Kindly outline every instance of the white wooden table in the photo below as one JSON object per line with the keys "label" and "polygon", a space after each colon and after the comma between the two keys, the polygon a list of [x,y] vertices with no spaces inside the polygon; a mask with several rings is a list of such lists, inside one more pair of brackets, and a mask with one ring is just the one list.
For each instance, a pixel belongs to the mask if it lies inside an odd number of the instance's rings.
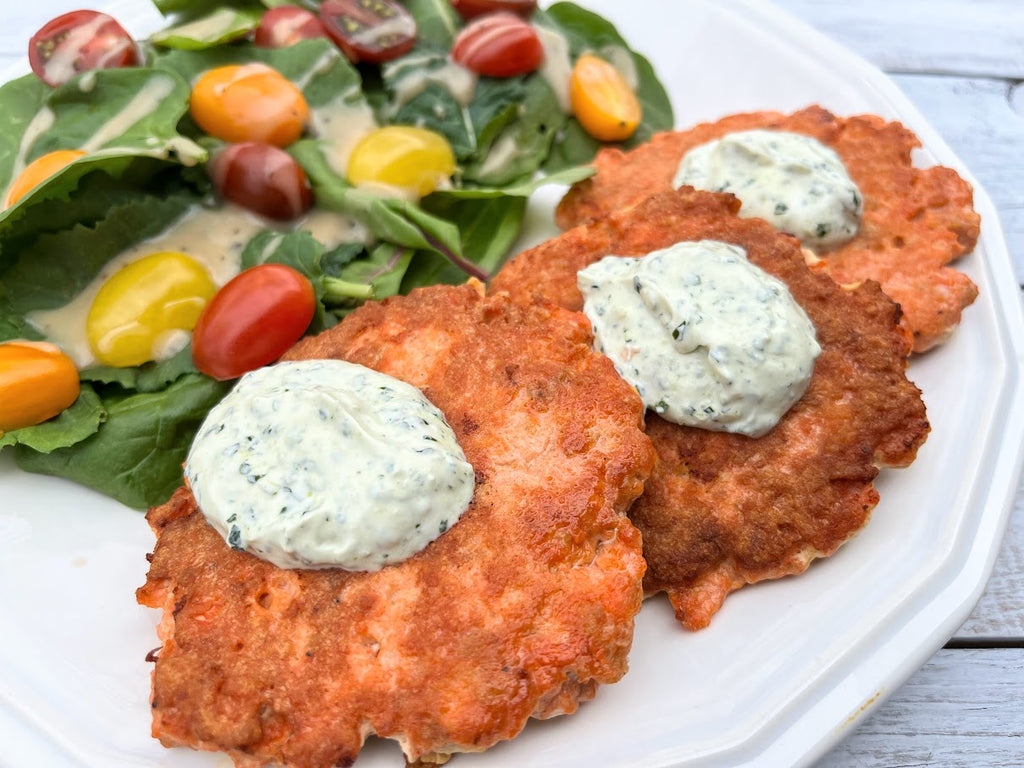
{"label": "white wooden table", "polygon": [[[1024,4],[1018,0],[775,0],[776,4],[888,72],[986,189],[999,211],[1019,285],[1024,287]],[[932,659],[866,721],[818,763],[817,768],[856,768],[1024,766],[1024,482],[1020,483],[1009,528],[988,587],[970,618]]]}
{"label": "white wooden table", "polygon": [[[774,0],[782,9],[804,20],[888,72],[984,186],[999,210],[1019,285],[1024,286],[1024,0]],[[1009,529],[987,589],[970,618],[942,650],[856,730],[818,763],[817,768],[856,768],[1024,766],[1024,516],[1024,482],[1019,487]],[[23,51],[22,25],[11,23],[0,34],[0,53],[6,59]],[[4,9],[8,23],[31,11]]]}

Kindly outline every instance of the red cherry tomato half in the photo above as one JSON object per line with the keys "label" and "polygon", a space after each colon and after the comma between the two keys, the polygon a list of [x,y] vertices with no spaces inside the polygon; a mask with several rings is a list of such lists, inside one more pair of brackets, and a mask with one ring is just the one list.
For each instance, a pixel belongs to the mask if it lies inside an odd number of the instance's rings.
{"label": "red cherry tomato half", "polygon": [[537,6],[536,0],[451,0],[451,6],[465,19],[471,19],[481,15],[504,11],[513,13],[523,18],[527,18],[533,13]]}
{"label": "red cherry tomato half", "polygon": [[459,34],[454,43],[451,54],[453,60],[464,67],[481,75],[493,77],[509,77],[528,73],[537,69],[543,60],[544,52],[539,37],[531,25],[512,13],[498,13],[480,17],[470,22]]}
{"label": "red cherry tomato half", "polygon": [[59,86],[81,72],[97,69],[131,66],[138,62],[138,51],[134,41],[123,27],[113,18],[106,14],[90,10],[78,10],[61,15],[48,22],[30,38],[28,49],[30,65],[34,73],[50,86]]}
{"label": "red cherry tomato half", "polygon": [[293,219],[308,211],[315,202],[307,176],[299,164],[287,152],[273,145],[253,142],[230,145],[214,156],[210,164],[211,176],[221,196],[263,216],[282,221]]}
{"label": "red cherry tomato half", "polygon": [[320,20],[313,12],[297,6],[282,5],[269,9],[263,14],[254,34],[254,41],[257,46],[272,48],[286,47],[306,39],[326,37],[326,31]]}
{"label": "red cherry tomato half", "polygon": [[320,18],[329,36],[341,49],[350,61],[377,63],[391,60],[408,52],[414,45],[417,33],[416,23],[407,10],[395,0],[324,0],[320,8]]}
{"label": "red cherry tomato half", "polygon": [[243,271],[222,287],[205,307],[193,331],[192,344],[193,361],[200,371],[219,380],[233,379],[247,372],[274,362],[302,336],[313,318],[316,300],[312,285],[306,277],[293,268],[280,264],[264,264]]}

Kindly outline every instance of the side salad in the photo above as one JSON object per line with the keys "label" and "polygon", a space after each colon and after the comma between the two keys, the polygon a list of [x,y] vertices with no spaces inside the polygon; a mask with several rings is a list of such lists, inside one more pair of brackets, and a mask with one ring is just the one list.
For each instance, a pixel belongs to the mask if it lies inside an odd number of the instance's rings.
{"label": "side salad", "polygon": [[[163,502],[180,483],[183,458],[201,421],[242,371],[271,362],[300,335],[327,329],[359,304],[430,284],[485,279],[503,263],[522,226],[528,197],[543,183],[572,183],[592,173],[587,164],[603,143],[632,146],[673,125],[671,106],[648,61],[629,47],[609,22],[570,2],[558,2],[543,10],[524,0],[309,0],[293,6],[272,0],[211,4],[205,0],[154,0],[169,26],[138,40],[108,16],[80,10],[53,20],[29,44],[33,72],[0,86],[0,109],[8,118],[0,139],[0,182],[6,202],[0,214],[0,444],[24,470],[67,477],[138,509]],[[123,254],[145,252],[148,241],[201,214],[205,229],[231,228],[241,212],[249,223],[235,234],[238,253],[228,274],[218,279],[177,251],[151,253],[122,266]],[[71,366],[40,316],[80,301],[99,282],[82,336],[88,336],[96,354]],[[289,120],[262,132],[262,118],[244,110],[277,87],[288,93]],[[99,340],[126,324],[147,326],[147,343],[118,340],[109,355]],[[232,104],[220,97],[255,73],[257,85]],[[312,216],[330,217],[333,228],[308,226]],[[635,112],[622,116],[617,106],[630,98]]]}

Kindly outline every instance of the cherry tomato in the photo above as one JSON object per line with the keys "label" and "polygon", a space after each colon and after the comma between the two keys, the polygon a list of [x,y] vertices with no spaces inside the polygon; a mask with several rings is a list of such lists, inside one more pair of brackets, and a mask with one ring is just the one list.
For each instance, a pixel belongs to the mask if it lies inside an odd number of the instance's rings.
{"label": "cherry tomato", "polygon": [[471,19],[481,15],[504,11],[513,13],[523,18],[529,17],[537,7],[537,0],[451,0],[451,6],[465,19]]}
{"label": "cherry tomato", "polygon": [[641,119],[642,113],[641,106],[633,90],[625,79],[611,64],[592,54],[584,54],[576,61],[570,80],[570,100],[575,117],[589,134],[600,141],[622,141],[633,135]]}
{"label": "cherry tomato", "polygon": [[9,188],[5,202],[5,207],[9,207],[15,204],[30,191],[78,158],[84,156],[86,152],[79,150],[57,150],[41,156],[29,164],[16,178]]}
{"label": "cherry tomato", "polygon": [[415,44],[417,29],[414,19],[404,7],[394,0],[324,0],[320,8],[320,18],[329,36],[353,63],[360,62],[378,63],[391,60],[408,52]]}
{"label": "cherry tomato", "polygon": [[537,69],[543,60],[544,51],[537,33],[529,23],[510,13],[497,13],[480,17],[470,22],[457,36],[451,52],[452,59],[457,63],[478,74],[493,77],[509,77],[528,73]]}
{"label": "cherry tomato", "polygon": [[322,22],[313,12],[297,6],[282,5],[267,10],[263,15],[254,35],[254,41],[257,46],[272,48],[287,47],[303,40],[327,36]]}
{"label": "cherry tomato", "polygon": [[55,345],[42,342],[12,341],[0,344],[0,433],[38,424],[55,416],[68,407],[77,399],[80,387],[78,372],[74,363]]}
{"label": "cherry tomato", "polygon": [[315,201],[307,176],[299,164],[285,151],[272,145],[253,142],[230,145],[215,155],[210,164],[211,176],[221,196],[250,210],[269,218],[283,221],[295,218],[309,210]]}
{"label": "cherry tomato", "polygon": [[187,255],[176,252],[160,252],[142,258],[127,265],[114,274],[102,285],[93,302],[87,317],[86,334],[93,352],[100,363],[113,366],[124,367],[139,365],[160,356],[161,347],[179,333],[193,328],[202,310],[216,291],[216,287],[204,266]]}
{"label": "cherry tomato", "polygon": [[216,379],[226,380],[274,362],[303,335],[313,318],[316,300],[312,285],[306,277],[293,268],[279,264],[264,264],[243,271],[220,289],[201,315],[193,333],[192,345],[193,361],[199,370]]}
{"label": "cherry tomato", "polygon": [[257,141],[285,147],[299,138],[309,117],[309,109],[301,90],[275,70],[261,63],[219,67],[205,72],[196,83],[191,93],[190,106],[192,116],[203,130],[212,136],[231,142]]}
{"label": "cherry tomato", "polygon": [[347,179],[354,185],[378,185],[396,188],[406,193],[421,197],[433,191],[444,180],[451,176],[456,168],[454,155],[451,146],[443,136],[427,129],[408,126],[387,126],[373,131],[361,139],[350,155],[347,167]]}
{"label": "cherry tomato", "polygon": [[131,66],[139,62],[138,52],[134,41],[121,25],[109,15],[91,10],[79,10],[63,14],[49,21],[30,38],[28,49],[30,66],[37,76],[50,86],[61,85],[80,72],[96,69]]}

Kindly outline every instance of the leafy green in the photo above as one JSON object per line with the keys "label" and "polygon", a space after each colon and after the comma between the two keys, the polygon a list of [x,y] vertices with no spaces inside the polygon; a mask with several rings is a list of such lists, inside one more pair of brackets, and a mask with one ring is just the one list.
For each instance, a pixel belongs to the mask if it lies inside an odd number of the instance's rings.
{"label": "leafy green", "polygon": [[37,425],[19,429],[0,434],[0,449],[8,446],[19,445],[40,453],[49,453],[55,450],[72,446],[96,433],[106,418],[106,412],[98,396],[92,387],[87,384],[82,386],[79,396],[74,403],[55,418]]}
{"label": "leafy green", "polygon": [[96,490],[134,508],[141,509],[164,502],[182,482],[182,465],[194,436],[210,408],[226,394],[231,385],[197,374],[182,377],[165,389],[155,392],[113,396],[103,400],[107,419],[93,435],[73,445],[42,453],[21,442],[13,448],[16,463],[25,470],[64,477]]}
{"label": "leafy green", "polygon": [[[147,67],[88,72],[53,90],[31,75],[0,86],[0,106],[9,127],[0,134],[0,184],[6,187],[28,162],[54,149],[76,147],[90,151],[0,214],[0,339],[41,337],[28,318],[32,312],[61,306],[77,296],[115,255],[164,229],[191,207],[203,202],[212,187],[203,163],[222,142],[203,133],[188,112],[190,85],[203,71],[229,64],[264,62],[298,85],[311,109],[309,136],[288,148],[309,175],[319,206],[359,221],[370,241],[327,247],[307,232],[270,229],[255,236],[242,252],[242,267],[271,262],[288,264],[308,276],[320,301],[310,333],[329,327],[367,298],[382,298],[434,283],[462,283],[469,275],[485,279],[499,268],[520,234],[529,196],[542,184],[572,184],[594,172],[588,165],[598,146],[560,106],[555,92],[540,73],[504,79],[476,78],[471,97],[451,86],[448,53],[462,23],[448,0],[404,0],[421,33],[415,50],[404,59],[382,67],[350,64],[329,40],[311,40],[281,49],[260,48],[237,38],[255,28],[264,8],[291,3],[287,0],[154,0],[159,11],[172,16],[172,25],[143,42]],[[82,390],[75,404],[50,422],[0,435],[0,448],[10,447],[23,469],[69,477],[138,509],[161,502],[181,483],[181,463],[199,423],[229,387],[197,372],[188,346],[169,359],[129,369],[96,365],[81,372]],[[366,129],[390,122],[436,129],[450,141],[460,165],[451,189],[439,190],[420,201],[382,197],[351,185],[338,172],[338,141],[347,141],[353,125]],[[537,14],[534,20],[566,35],[573,54],[626,47],[612,24],[565,1]],[[646,59],[630,52],[639,77],[638,91],[646,118],[629,146],[672,124],[671,108]],[[300,5],[315,11],[316,0],[301,0]]]}
{"label": "leafy green", "polygon": [[[608,54],[623,50],[627,51],[636,70],[637,80],[636,93],[643,111],[643,120],[634,135],[620,145],[629,148],[648,141],[654,132],[672,129],[674,123],[673,110],[667,94],[648,60],[630,47],[611,23],[597,14],[570,2],[558,2],[543,11],[538,11],[534,18],[536,23],[552,27],[566,36],[573,56],[589,51]],[[553,147],[550,155],[543,166],[545,171],[550,172],[590,161],[602,144],[588,135],[574,119],[564,126],[564,136]]]}
{"label": "leafy green", "polygon": [[153,34],[150,38],[151,42],[165,47],[189,50],[202,50],[236,40],[255,29],[262,17],[262,8],[234,8],[225,6],[186,20]]}

